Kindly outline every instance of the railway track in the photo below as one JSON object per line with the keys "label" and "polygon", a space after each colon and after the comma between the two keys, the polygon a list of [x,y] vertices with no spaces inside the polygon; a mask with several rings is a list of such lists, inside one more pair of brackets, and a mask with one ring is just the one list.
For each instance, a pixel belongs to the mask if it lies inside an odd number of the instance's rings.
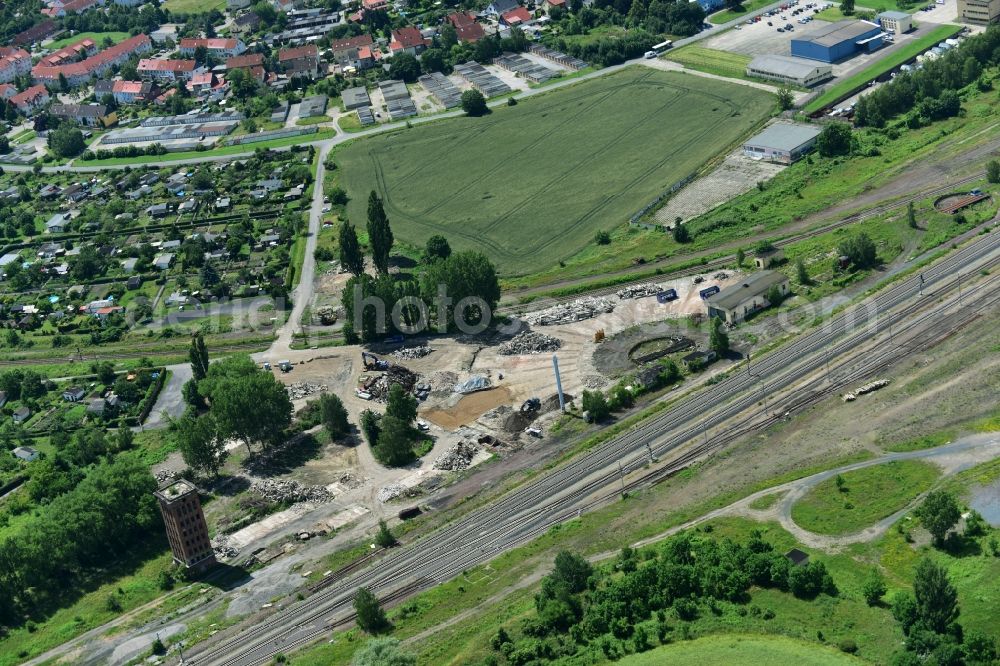
{"label": "railway track", "polygon": [[[669,280],[698,275],[728,267],[735,261],[735,255],[727,255],[698,266],[662,274],[651,278],[641,278],[625,282],[612,286],[583,291],[573,295],[548,297],[520,304],[510,304],[497,309],[497,315],[515,315],[572,301],[585,296],[607,296],[627,287],[658,283]],[[870,208],[817,228],[775,241],[774,245],[780,248],[828,233],[861,221],[882,215],[928,197],[946,193],[985,177],[985,172],[981,172],[895,201]],[[516,297],[518,292],[512,292],[507,296]]]}
{"label": "railway track", "polygon": [[[600,502],[610,501],[618,491],[619,461],[626,476],[644,467],[648,445],[659,459],[701,438],[705,441],[685,452],[667,469],[631,480],[629,484],[656,483],[658,475],[667,475],[726,442],[716,433],[711,439],[706,435],[744,413],[757,411],[754,403],[795,386],[834,358],[845,357],[889,332],[893,338],[923,331],[932,336],[955,305],[949,295],[956,293],[956,273],[971,268],[995,268],[1000,257],[1000,235],[987,233],[923,271],[925,296],[919,298],[917,278],[897,283],[880,294],[842,312],[783,347],[754,362],[747,372],[739,371],[561,467],[511,492],[491,505],[476,509],[404,548],[391,552],[372,566],[345,577],[243,631],[188,655],[187,663],[202,666],[246,666],[264,663],[277,652],[311,642],[327,634],[349,614],[355,589],[364,585],[381,597],[392,599],[399,589],[411,590],[419,581],[428,586],[445,581],[507,549],[519,545]],[[839,370],[835,378],[844,384],[877,370],[905,352],[890,344],[891,349],[876,349],[860,368]],[[991,278],[985,285],[966,291],[967,297],[988,295],[999,278]],[[765,427],[773,417],[765,414],[743,427]],[[800,398],[802,408],[820,396],[807,394]],[[782,407],[782,415],[797,403]]]}

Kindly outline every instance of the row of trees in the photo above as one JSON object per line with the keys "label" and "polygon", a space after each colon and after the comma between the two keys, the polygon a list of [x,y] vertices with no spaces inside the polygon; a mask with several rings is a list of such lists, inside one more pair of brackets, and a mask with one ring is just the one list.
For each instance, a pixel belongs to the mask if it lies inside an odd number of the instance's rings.
{"label": "row of trees", "polygon": [[989,84],[982,82],[983,68],[1000,64],[1000,28],[991,25],[984,33],[968,37],[961,45],[933,61],[925,61],[920,69],[898,74],[892,81],[861,97],[856,104],[854,122],[859,126],[882,127],[886,122],[900,114],[907,114],[907,125],[914,127],[936,120],[957,115],[961,109],[958,91],[969,84],[980,82],[983,87]]}

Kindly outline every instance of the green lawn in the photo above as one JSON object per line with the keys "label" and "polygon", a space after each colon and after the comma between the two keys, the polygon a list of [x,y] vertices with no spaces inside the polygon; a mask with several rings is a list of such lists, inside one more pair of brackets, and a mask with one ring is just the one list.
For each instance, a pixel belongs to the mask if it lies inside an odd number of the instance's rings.
{"label": "green lawn", "polygon": [[313,116],[304,118],[300,118],[296,121],[296,125],[303,126],[332,122],[332,118],[326,115],[321,115],[317,116]]}
{"label": "green lawn", "polygon": [[817,666],[834,666],[858,664],[859,660],[835,649],[781,636],[765,636],[720,634],[664,646],[648,652],[629,656],[617,662],[618,666],[687,666],[691,664],[752,664],[756,666],[786,666],[790,664]]}
{"label": "green lawn", "polygon": [[194,14],[211,12],[213,10],[217,9],[221,11],[225,8],[226,4],[225,0],[164,0],[166,1],[162,4],[163,8],[175,13]]}
{"label": "green lawn", "polygon": [[620,227],[636,209],[737,141],[772,110],[775,98],[765,92],[734,84],[676,73],[630,69],[498,109],[484,119],[463,117],[357,141],[338,149],[336,157],[350,201],[347,215],[356,225],[365,219],[366,200],[374,184],[383,195],[396,238],[420,246],[431,234],[444,234],[455,248],[480,250],[488,254],[504,275],[523,274],[551,267],[589,244],[597,230]]}
{"label": "green lawn", "polygon": [[14,145],[19,145],[27,142],[35,138],[37,134],[34,129],[29,129],[21,132],[16,135],[11,139],[10,143]]}
{"label": "green lawn", "polygon": [[72,36],[63,38],[53,42],[46,47],[53,50],[59,49],[87,38],[94,40],[100,49],[104,49],[104,38],[109,38],[116,44],[124,40],[130,36],[128,32],[86,32],[78,33]]}
{"label": "green lawn", "polygon": [[930,488],[939,475],[939,470],[931,464],[918,461],[898,461],[869,467],[843,474],[843,488],[837,488],[836,476],[819,483],[792,507],[792,518],[801,528],[823,534],[846,534],[859,531],[903,508],[922,492]]}
{"label": "green lawn", "polygon": [[726,23],[730,21],[744,17],[750,12],[766,7],[767,5],[772,4],[773,0],[749,0],[742,4],[741,10],[733,10],[729,9],[718,12],[708,17],[708,21],[713,24],[717,25]]}
{"label": "green lawn", "polygon": [[931,46],[960,32],[962,27],[954,25],[943,25],[933,29],[926,34],[909,42],[903,47],[876,62],[855,75],[839,81],[822,95],[811,102],[803,109],[804,113],[809,114],[827,107],[847,96],[855,89],[869,81],[873,80],[882,74],[906,62]]}
{"label": "green lawn", "polygon": [[692,44],[668,52],[663,58],[680,63],[689,68],[731,78],[750,79],[746,74],[746,67],[752,59],[751,56],[702,47]]}

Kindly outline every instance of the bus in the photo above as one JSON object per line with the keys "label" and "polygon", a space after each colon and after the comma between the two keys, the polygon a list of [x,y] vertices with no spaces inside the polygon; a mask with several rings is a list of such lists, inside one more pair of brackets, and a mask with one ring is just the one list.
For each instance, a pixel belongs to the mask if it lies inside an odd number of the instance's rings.
{"label": "bus", "polygon": [[672,47],[672,40],[667,40],[652,47],[652,50],[658,53],[662,53]]}

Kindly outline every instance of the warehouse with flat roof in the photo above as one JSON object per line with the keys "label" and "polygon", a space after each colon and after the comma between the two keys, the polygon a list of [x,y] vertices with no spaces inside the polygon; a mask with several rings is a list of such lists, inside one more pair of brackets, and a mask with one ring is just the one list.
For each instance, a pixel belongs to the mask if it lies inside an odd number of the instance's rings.
{"label": "warehouse with flat roof", "polygon": [[860,53],[872,52],[883,46],[885,33],[880,25],[865,20],[842,20],[829,25],[801,38],[791,38],[791,56],[831,63],[846,59]]}
{"label": "warehouse with flat roof", "polygon": [[814,61],[789,56],[777,55],[758,55],[747,66],[746,75],[809,88],[833,77],[832,66],[827,64],[821,64]]}
{"label": "warehouse with flat roof", "polygon": [[789,122],[776,122],[757,135],[748,140],[743,146],[744,155],[753,159],[790,164],[797,160],[814,146],[821,129],[816,126]]}
{"label": "warehouse with flat roof", "polygon": [[767,307],[771,304],[765,296],[773,288],[777,288],[784,298],[789,292],[789,279],[782,272],[766,270],[749,275],[741,282],[726,288],[706,299],[709,316],[719,318],[729,324],[739,323],[754,313]]}

